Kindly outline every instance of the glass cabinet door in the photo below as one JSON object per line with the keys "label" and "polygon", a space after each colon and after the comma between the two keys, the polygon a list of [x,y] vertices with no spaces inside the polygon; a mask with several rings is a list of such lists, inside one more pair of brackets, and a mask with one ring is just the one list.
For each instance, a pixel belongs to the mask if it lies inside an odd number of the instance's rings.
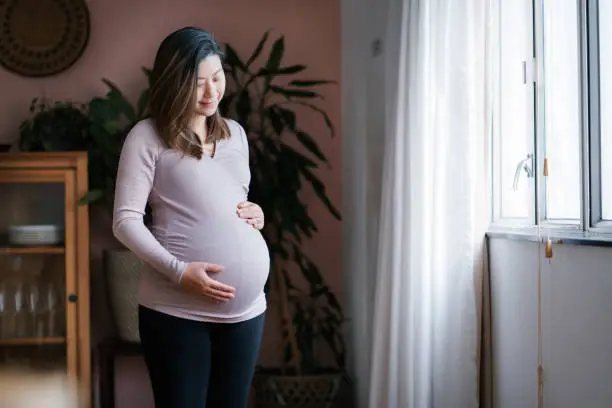
{"label": "glass cabinet door", "polygon": [[0,365],[25,367],[35,369],[63,370],[73,375],[77,372],[76,311],[75,218],[76,202],[73,171],[0,170]]}

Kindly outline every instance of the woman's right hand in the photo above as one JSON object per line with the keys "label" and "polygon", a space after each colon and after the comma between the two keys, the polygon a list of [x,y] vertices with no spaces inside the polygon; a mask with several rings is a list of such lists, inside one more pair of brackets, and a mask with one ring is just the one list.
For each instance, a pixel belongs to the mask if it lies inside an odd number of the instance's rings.
{"label": "woman's right hand", "polygon": [[180,282],[181,286],[190,291],[204,295],[218,302],[225,302],[231,300],[234,296],[235,288],[212,279],[208,273],[217,273],[222,271],[223,267],[219,265],[200,262],[192,262],[187,267],[183,273]]}

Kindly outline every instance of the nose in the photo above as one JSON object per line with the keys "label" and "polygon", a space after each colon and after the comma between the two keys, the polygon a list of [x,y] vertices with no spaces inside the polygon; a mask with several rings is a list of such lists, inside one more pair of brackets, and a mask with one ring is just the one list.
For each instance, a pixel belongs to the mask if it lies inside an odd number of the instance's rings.
{"label": "nose", "polygon": [[205,97],[210,97],[214,95],[214,87],[211,81],[207,81],[205,86],[204,93]]}

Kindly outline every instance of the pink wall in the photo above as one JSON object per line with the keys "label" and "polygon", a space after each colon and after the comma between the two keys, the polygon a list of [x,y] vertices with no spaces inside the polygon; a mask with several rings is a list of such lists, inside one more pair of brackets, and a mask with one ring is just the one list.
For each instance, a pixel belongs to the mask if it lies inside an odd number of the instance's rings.
{"label": "pink wall", "polygon": [[[140,71],[141,66],[151,66],[156,48],[161,39],[173,29],[186,25],[196,25],[213,32],[220,42],[228,42],[242,55],[249,54],[265,30],[271,28],[273,36],[283,34],[286,38],[286,64],[301,63],[309,66],[307,77],[340,80],[340,2],[336,0],[312,0],[308,1],[286,0],[129,0],[89,0],[92,25],[90,43],[81,59],[68,71],[52,78],[42,79],[21,78],[0,69],[0,144],[14,142],[20,122],[27,117],[29,103],[33,97],[42,96],[54,99],[85,100],[106,91],[100,79],[105,77],[113,81],[133,99],[144,84],[144,78]],[[309,254],[321,268],[331,286],[341,298],[341,224],[332,219],[312,195],[307,193],[304,198],[312,203],[310,210],[320,228],[319,237],[306,245]],[[340,208],[340,85],[320,90],[326,98],[320,105],[328,112],[338,131],[334,140],[322,135],[319,141],[322,148],[331,161],[332,169],[321,169],[320,175],[326,184],[332,200]],[[118,408],[134,402],[142,407],[153,406],[144,367],[139,359],[125,359],[118,363]],[[99,223],[95,228],[94,264],[93,288],[94,342],[105,336],[108,331],[108,312],[100,289],[103,282],[99,268],[100,245],[108,239],[108,222]],[[262,362],[278,361],[278,341],[274,327],[275,316],[271,313],[261,358]],[[312,135],[323,134],[324,127],[304,115],[302,124]]]}

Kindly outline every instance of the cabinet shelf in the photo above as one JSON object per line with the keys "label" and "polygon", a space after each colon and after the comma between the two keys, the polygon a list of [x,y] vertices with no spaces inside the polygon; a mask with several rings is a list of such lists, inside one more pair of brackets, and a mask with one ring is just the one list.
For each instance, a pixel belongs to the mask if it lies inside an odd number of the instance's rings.
{"label": "cabinet shelf", "polygon": [[20,247],[16,247],[7,246],[3,247],[0,247],[0,254],[11,255],[19,255],[48,254],[48,255],[63,254],[65,253],[65,248],[58,246],[38,246]]}
{"label": "cabinet shelf", "polygon": [[35,346],[42,345],[65,344],[67,340],[63,337],[43,337],[41,338],[20,338],[4,339],[0,339],[0,346]]}

